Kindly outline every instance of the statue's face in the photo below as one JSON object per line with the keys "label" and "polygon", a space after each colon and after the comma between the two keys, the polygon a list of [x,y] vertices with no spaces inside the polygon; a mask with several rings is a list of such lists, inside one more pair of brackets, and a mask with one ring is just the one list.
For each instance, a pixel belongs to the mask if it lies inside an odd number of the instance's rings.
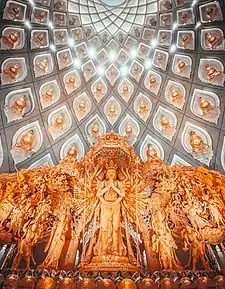
{"label": "statue's face", "polygon": [[106,178],[109,179],[116,179],[116,170],[114,169],[108,169],[106,174]]}

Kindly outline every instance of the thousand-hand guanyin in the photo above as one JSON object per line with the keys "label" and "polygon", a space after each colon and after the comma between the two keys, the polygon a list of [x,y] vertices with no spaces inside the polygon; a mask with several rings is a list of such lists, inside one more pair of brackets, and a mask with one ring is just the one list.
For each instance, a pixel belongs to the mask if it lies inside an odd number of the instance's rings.
{"label": "thousand-hand guanyin", "polygon": [[[199,265],[203,268],[210,270],[210,264],[207,254],[207,245],[213,245],[221,243],[225,238],[225,226],[224,222],[225,212],[225,176],[215,171],[211,171],[202,167],[196,168],[179,165],[171,167],[167,166],[154,154],[148,154],[148,161],[143,161],[136,156],[134,149],[127,144],[125,138],[113,133],[109,133],[99,138],[98,143],[90,148],[89,152],[79,161],[73,156],[67,157],[54,167],[44,166],[29,170],[25,170],[12,174],[0,174],[0,242],[7,244],[17,243],[17,253],[14,258],[12,267],[19,269],[25,259],[26,268],[34,267],[33,248],[39,243],[46,242],[45,250],[46,256],[42,264],[38,264],[38,269],[43,268],[86,271],[141,271],[147,267],[150,272],[162,269],[181,271],[185,268],[196,270]],[[178,252],[186,252],[188,260],[184,265],[180,260]]]}

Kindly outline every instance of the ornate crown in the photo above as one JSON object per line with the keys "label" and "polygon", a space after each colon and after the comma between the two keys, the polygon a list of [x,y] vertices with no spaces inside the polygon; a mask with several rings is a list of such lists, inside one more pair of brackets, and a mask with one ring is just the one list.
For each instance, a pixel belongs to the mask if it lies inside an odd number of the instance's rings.
{"label": "ornate crown", "polygon": [[118,165],[112,160],[110,160],[106,165],[106,169],[115,169],[115,171],[118,167]]}

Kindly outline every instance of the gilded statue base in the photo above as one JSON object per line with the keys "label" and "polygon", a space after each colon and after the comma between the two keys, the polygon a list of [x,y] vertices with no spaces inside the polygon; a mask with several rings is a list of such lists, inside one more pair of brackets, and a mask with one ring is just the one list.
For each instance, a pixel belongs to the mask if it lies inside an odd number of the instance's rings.
{"label": "gilded statue base", "polygon": [[117,256],[113,255],[109,255],[105,256],[96,256],[92,258],[91,263],[88,264],[80,267],[79,270],[81,272],[88,272],[92,271],[105,272],[122,271],[133,272],[141,272],[141,268],[138,267],[129,263],[128,257]]}

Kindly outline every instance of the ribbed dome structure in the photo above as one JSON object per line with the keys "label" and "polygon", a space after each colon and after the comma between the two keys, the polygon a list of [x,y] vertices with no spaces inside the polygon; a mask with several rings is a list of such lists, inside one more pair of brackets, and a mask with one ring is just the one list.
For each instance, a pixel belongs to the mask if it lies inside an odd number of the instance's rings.
{"label": "ribbed dome structure", "polygon": [[147,150],[157,154],[168,164],[202,165],[225,172],[225,119],[224,114],[225,98],[224,89],[225,55],[224,28],[225,4],[223,0],[210,1],[170,0],[154,1],[146,0],[16,0],[1,0],[1,23],[0,64],[1,74],[0,97],[1,107],[0,132],[0,172],[10,172],[22,168],[34,167],[39,165],[56,163],[75,147],[79,158],[83,156],[91,144],[95,143],[98,136],[112,130],[126,136],[129,144],[134,145],[139,156],[145,159]]}

